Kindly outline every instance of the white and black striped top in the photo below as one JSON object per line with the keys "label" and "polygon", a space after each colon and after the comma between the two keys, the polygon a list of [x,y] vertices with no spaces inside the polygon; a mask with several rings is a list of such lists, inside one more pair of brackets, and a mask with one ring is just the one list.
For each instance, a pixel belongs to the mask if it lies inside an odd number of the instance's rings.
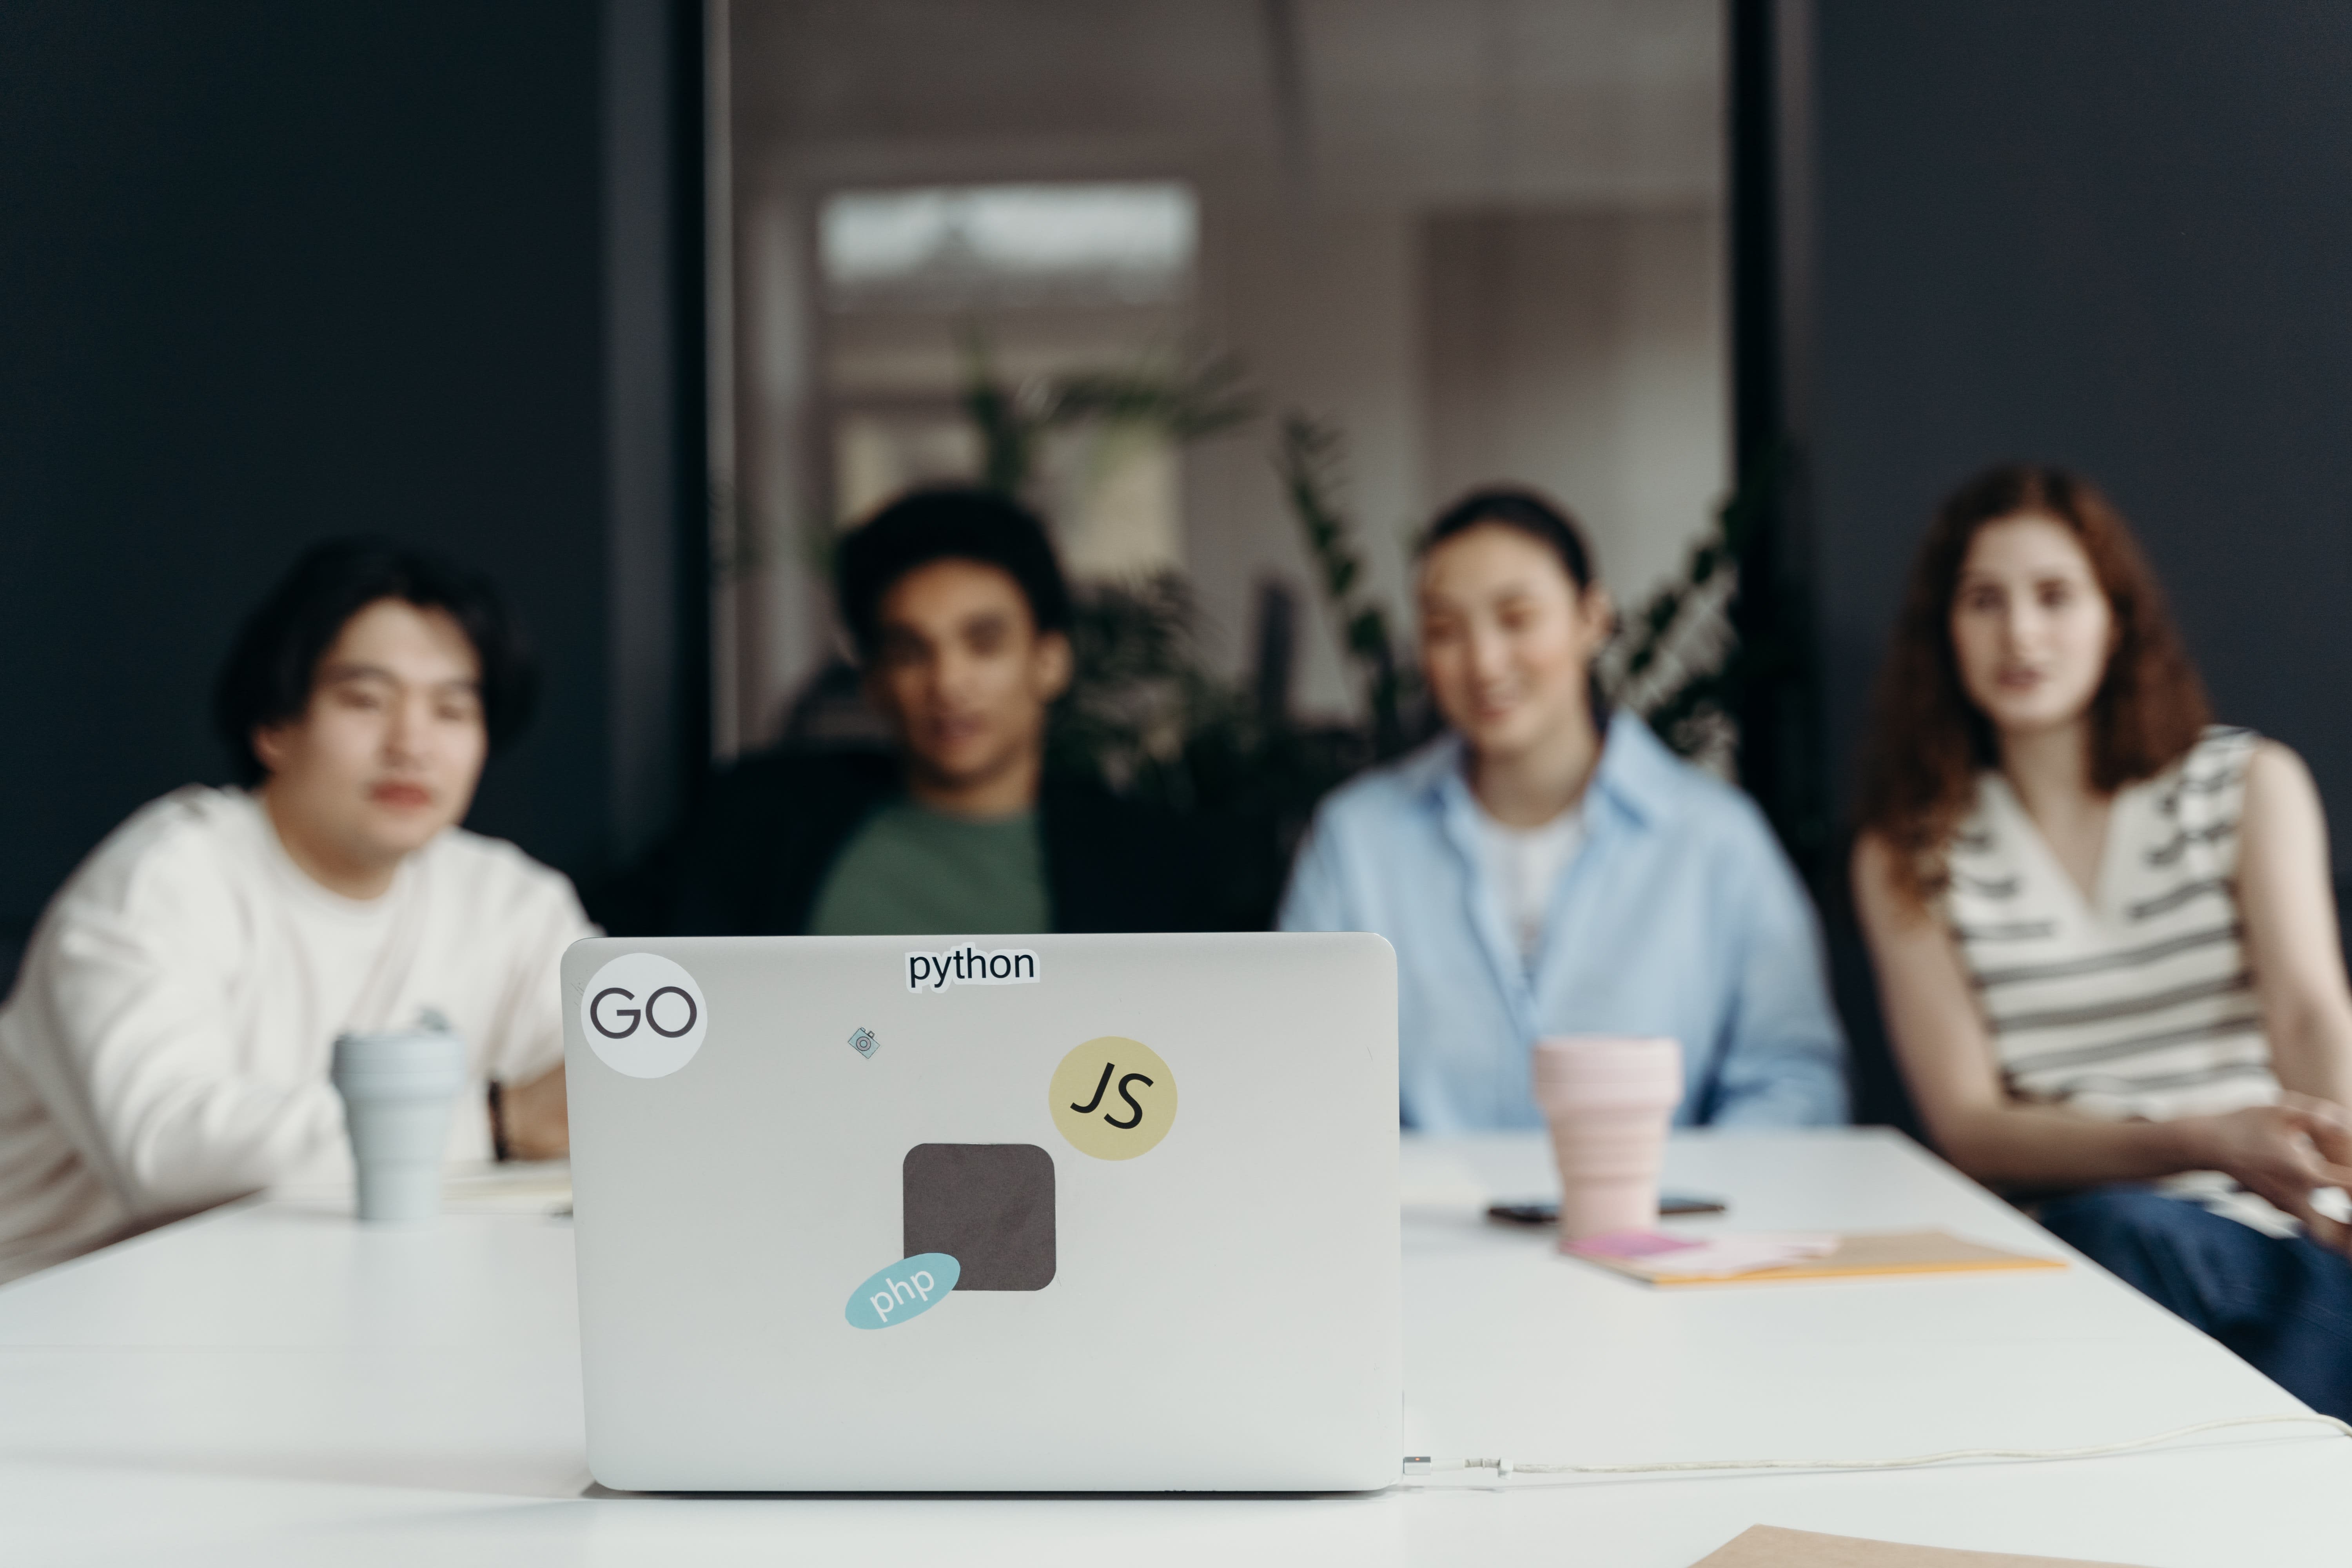
{"label": "white and black striped top", "polygon": [[2171,1120],[2273,1101],[2279,1093],[2244,952],[2236,876],[2246,771],[2259,737],[2245,730],[2211,727],[2179,763],[2116,795],[2095,898],[2086,903],[2000,773],[1980,774],[1976,807],[1953,841],[1943,912],[1959,945],[2012,1096],[2111,1119]]}

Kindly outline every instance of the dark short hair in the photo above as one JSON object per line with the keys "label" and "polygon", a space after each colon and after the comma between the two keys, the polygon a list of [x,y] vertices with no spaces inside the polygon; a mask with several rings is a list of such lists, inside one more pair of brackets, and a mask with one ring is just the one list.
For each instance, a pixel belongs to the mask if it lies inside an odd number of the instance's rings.
{"label": "dark short hair", "polygon": [[1489,487],[1470,491],[1438,515],[1423,534],[1416,553],[1425,555],[1437,545],[1475,526],[1493,524],[1511,528],[1537,540],[1554,552],[1579,591],[1591,587],[1594,577],[1591,553],[1580,526],[1565,508],[1527,489],[1513,487]]}
{"label": "dark short hair", "polygon": [[352,617],[372,604],[390,598],[446,613],[468,637],[480,666],[480,700],[490,749],[500,750],[524,729],[535,701],[538,672],[527,643],[488,577],[444,558],[378,537],[333,539],[308,549],[245,621],[214,686],[213,719],[216,734],[230,752],[241,784],[257,784],[268,773],[251,743],[255,731],[299,718],[309,705],[318,664]]}
{"label": "dark short hair", "polygon": [[839,610],[862,658],[871,659],[878,647],[880,605],[891,588],[913,571],[940,560],[961,560],[1002,569],[1018,584],[1038,632],[1067,632],[1072,617],[1068,589],[1045,527],[1034,513],[1000,492],[975,487],[939,487],[915,490],[885,507],[841,540],[835,563]]}

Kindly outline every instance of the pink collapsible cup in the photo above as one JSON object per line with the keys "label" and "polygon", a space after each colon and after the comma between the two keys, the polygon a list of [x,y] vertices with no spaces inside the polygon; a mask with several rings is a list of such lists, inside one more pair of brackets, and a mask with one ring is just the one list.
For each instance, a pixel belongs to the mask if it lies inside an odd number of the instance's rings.
{"label": "pink collapsible cup", "polygon": [[1591,1036],[1553,1037],[1538,1042],[1533,1054],[1533,1096],[1549,1122],[1562,1187],[1558,1237],[1562,1249],[1583,1238],[1612,1232],[1652,1228],[1658,1218],[1659,1183],[1667,1129],[1683,1092],[1682,1052],[1674,1039]]}

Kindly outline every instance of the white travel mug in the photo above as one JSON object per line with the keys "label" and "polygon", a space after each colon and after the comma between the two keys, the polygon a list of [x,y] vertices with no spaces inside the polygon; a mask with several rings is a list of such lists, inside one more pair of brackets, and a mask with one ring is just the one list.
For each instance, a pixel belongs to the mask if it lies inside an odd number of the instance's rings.
{"label": "white travel mug", "polygon": [[1533,1056],[1533,1094],[1549,1124],[1562,1186],[1558,1235],[1562,1250],[1589,1237],[1654,1227],[1658,1215],[1659,1184],[1667,1131],[1683,1089],[1682,1052],[1675,1039],[1565,1036],[1538,1042]]}
{"label": "white travel mug", "polygon": [[342,1097],[356,1178],[358,1218],[368,1223],[411,1223],[435,1218],[440,1211],[443,1166],[454,1100],[467,1081],[467,1050],[458,1035],[444,1030],[417,1029],[339,1036],[334,1044],[330,1079]]}

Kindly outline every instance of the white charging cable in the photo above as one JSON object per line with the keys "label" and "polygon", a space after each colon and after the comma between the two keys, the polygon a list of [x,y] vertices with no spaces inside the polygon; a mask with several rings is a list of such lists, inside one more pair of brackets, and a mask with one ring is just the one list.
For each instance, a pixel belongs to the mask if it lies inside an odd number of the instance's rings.
{"label": "white charging cable", "polygon": [[1585,1465],[1519,1461],[1497,1458],[1444,1458],[1412,1455],[1403,1460],[1403,1474],[1409,1479],[1443,1471],[1491,1469],[1505,1480],[1514,1474],[1625,1475],[1643,1473],[1785,1470],[1857,1470],[1906,1468],[1971,1460],[2054,1460],[2090,1458],[2151,1448],[2198,1434],[2222,1429],[2275,1424],[2322,1425],[2338,1436],[2352,1437],[2352,1426],[2335,1417],[2311,1413],[2282,1413],[2208,1421],[2136,1439],[2070,1448],[1972,1448],[1888,1458],[1738,1459]]}

